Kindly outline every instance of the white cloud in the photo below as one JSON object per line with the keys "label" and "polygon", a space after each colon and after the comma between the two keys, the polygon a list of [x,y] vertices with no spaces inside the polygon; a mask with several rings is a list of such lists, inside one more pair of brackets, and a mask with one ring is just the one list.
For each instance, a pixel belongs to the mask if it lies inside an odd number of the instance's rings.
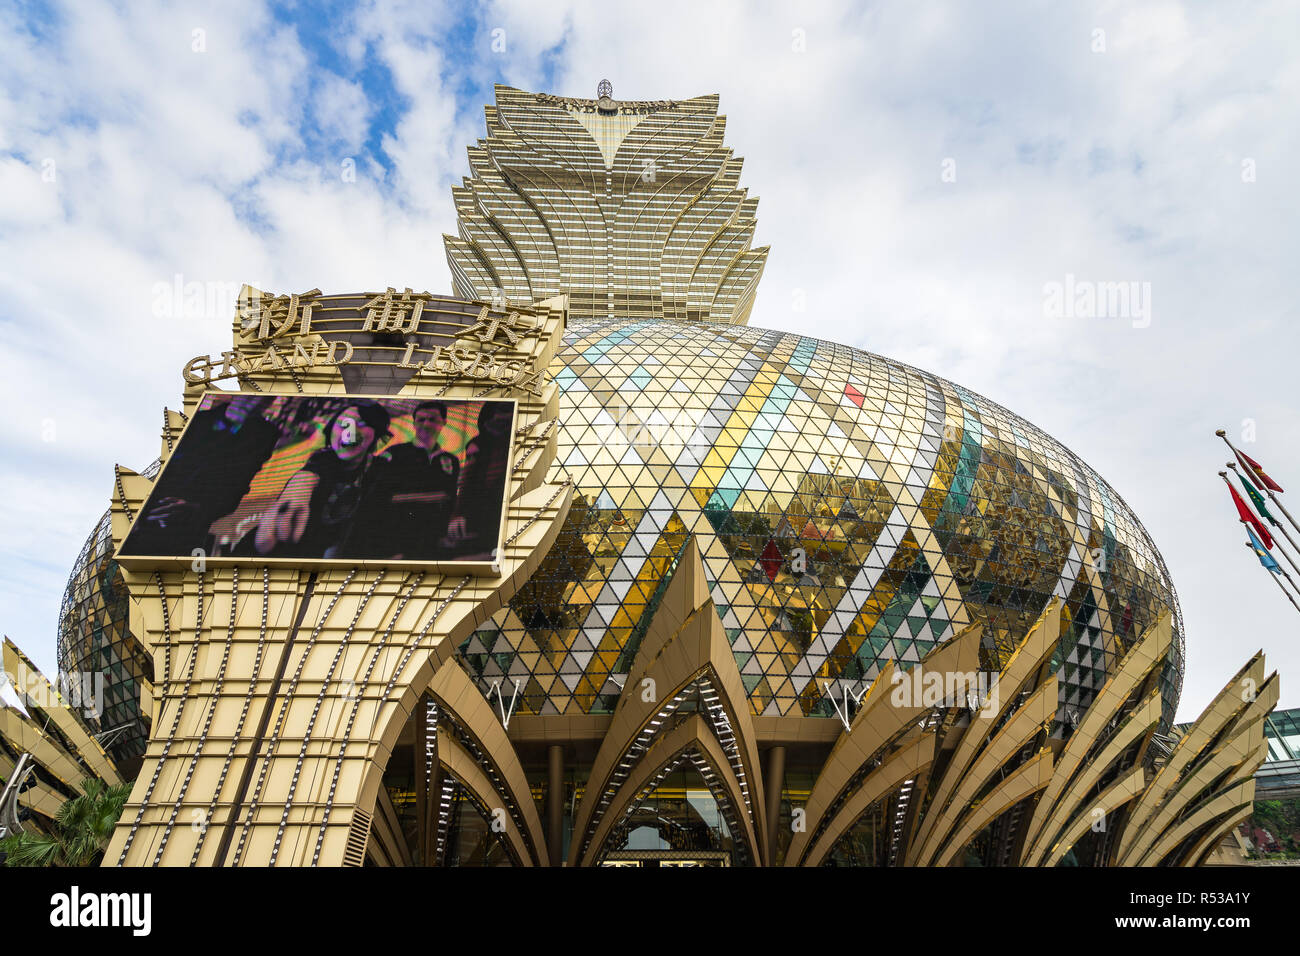
{"label": "white cloud", "polygon": [[[454,223],[448,191],[453,149],[461,156],[466,132],[452,129],[453,103],[441,85],[437,50],[420,51],[413,24],[392,21],[392,35],[368,35],[416,105],[385,144],[394,153],[396,172],[389,183],[375,157],[362,157],[355,183],[342,180],[339,162],[362,147],[368,107],[354,81],[320,71],[292,28],[275,22],[260,3],[243,2],[197,11],[150,5],[77,5],[57,11],[57,25],[43,25],[39,42],[14,20],[0,26],[0,271],[4,418],[0,431],[7,453],[0,462],[1,626],[53,673],[55,630],[65,574],[108,499],[114,461],[141,469],[158,454],[161,406],[179,401],[180,368],[189,357],[220,348],[229,335],[229,310],[193,315],[157,307],[159,285],[228,289],[246,280],[274,290],[374,288],[393,283],[449,287],[439,235]],[[387,6],[377,7],[369,22],[388,22]],[[303,145],[308,133],[325,146],[313,153]],[[202,51],[195,50],[195,29],[203,30]]]}
{"label": "white cloud", "polygon": [[[49,669],[61,578],[105,502],[113,457],[140,468],[156,454],[160,404],[177,401],[181,363],[224,342],[229,317],[159,320],[150,310],[156,282],[257,280],[273,290],[407,285],[449,289],[440,234],[456,230],[449,189],[467,170],[464,147],[483,134],[481,103],[457,100],[466,79],[539,88],[554,68],[554,92],[587,97],[608,76],[618,98],[658,99],[720,92],[729,143],[747,161],[741,183],[761,198],[757,242],[773,246],[752,323],[835,339],[933,370],[1024,414],[1096,466],[1141,516],[1169,565],[1187,614],[1189,665],[1181,719],[1190,719],[1258,646],[1285,675],[1300,672],[1294,613],[1246,552],[1216,471],[1225,456],[1212,430],[1257,421],[1257,456],[1280,477],[1300,481],[1294,378],[1298,188],[1290,171],[1300,138],[1296,10],[1268,3],[1246,15],[1180,3],[990,9],[983,5],[829,5],[496,3],[481,9],[470,32],[448,35],[456,8],[370,2],[335,25],[336,62],[317,63],[294,31],[248,1],[203,12],[76,5],[53,41],[35,42],[15,24],[0,25],[0,307],[6,407],[41,411],[4,419],[0,623]],[[1153,312],[1149,329],[1111,320],[1046,318],[1042,286],[1066,277],[1150,282]],[[392,171],[364,156],[365,122],[392,105],[361,102],[357,83],[368,56],[391,72],[400,114],[381,144]],[[304,123],[332,144],[315,152],[300,149]],[[339,161],[357,154],[357,182],[342,182]],[[58,441],[41,442],[40,419],[58,422]],[[44,157],[56,159],[57,183],[40,182]],[[207,53],[191,52],[193,28],[206,28]],[[941,181],[943,159],[956,160],[957,182]],[[804,289],[809,310],[792,311],[793,289]],[[489,47],[496,27],[505,30],[503,54]],[[1095,29],[1105,30],[1105,52],[1093,52]],[[1300,702],[1284,680],[1283,705]]]}
{"label": "white cloud", "polygon": [[366,136],[371,112],[364,90],[359,83],[349,81],[333,73],[328,73],[319,80],[319,84],[313,95],[313,110],[320,132],[328,138],[336,141],[351,153],[358,152]]}

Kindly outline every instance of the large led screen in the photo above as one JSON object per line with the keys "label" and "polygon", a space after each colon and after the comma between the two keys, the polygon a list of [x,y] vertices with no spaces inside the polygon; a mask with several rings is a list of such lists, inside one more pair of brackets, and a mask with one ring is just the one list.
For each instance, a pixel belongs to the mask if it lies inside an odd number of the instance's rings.
{"label": "large led screen", "polygon": [[351,563],[494,564],[500,543],[515,416],[514,400],[465,401],[382,397],[207,393],[185,429],[118,553],[121,558],[238,560]]}

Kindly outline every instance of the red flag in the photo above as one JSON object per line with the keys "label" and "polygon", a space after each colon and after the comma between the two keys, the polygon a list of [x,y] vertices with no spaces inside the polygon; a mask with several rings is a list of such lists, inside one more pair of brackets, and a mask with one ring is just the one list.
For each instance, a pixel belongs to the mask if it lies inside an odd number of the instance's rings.
{"label": "red flag", "polygon": [[1241,452],[1233,448],[1234,453],[1242,467],[1243,472],[1256,487],[1263,490],[1265,487],[1253,469],[1249,465]]}
{"label": "red flag", "polygon": [[1250,475],[1256,486],[1262,489],[1266,486],[1270,489],[1277,492],[1283,492],[1283,488],[1267,475],[1256,461],[1244,453],[1234,448],[1236,455]]}
{"label": "red flag", "polygon": [[1272,539],[1265,527],[1231,485],[1227,485],[1238,511],[1240,519],[1254,528],[1265,547],[1271,550],[1273,544]]}

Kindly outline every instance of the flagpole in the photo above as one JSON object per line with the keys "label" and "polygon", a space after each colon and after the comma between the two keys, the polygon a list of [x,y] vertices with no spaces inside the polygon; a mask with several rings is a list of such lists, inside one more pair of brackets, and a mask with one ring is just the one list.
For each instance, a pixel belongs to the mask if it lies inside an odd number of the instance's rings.
{"label": "flagpole", "polygon": [[[1270,577],[1274,578],[1275,582],[1278,586],[1283,592],[1298,612],[1300,612],[1300,606],[1288,591],[1287,591],[1286,587],[1282,584],[1281,580],[1276,578],[1276,577],[1272,572],[1268,572]],[[1249,542],[1246,542],[1245,545],[1253,554],[1255,553],[1254,548]],[[1256,555],[1257,559],[1259,557]]]}
{"label": "flagpole", "polygon": [[[1273,541],[1276,546],[1278,553],[1282,554],[1295,570],[1300,574],[1300,567],[1287,551],[1282,547],[1279,541],[1275,537]],[[1228,487],[1231,492],[1235,492],[1229,480],[1228,480],[1226,472],[1220,471],[1218,473]],[[1239,517],[1240,522],[1249,529],[1250,525],[1243,519]],[[1282,570],[1282,574],[1287,574],[1283,568]],[[1261,526],[1263,528],[1262,519],[1261,517]],[[1289,580],[1290,580],[1289,575],[1287,575]],[[1300,591],[1300,588],[1296,589]]]}
{"label": "flagpole", "polygon": [[[1274,521],[1273,526],[1281,531],[1293,548],[1300,552],[1300,547],[1291,537],[1284,525],[1278,522]],[[1239,474],[1236,462],[1226,462],[1227,467],[1233,470],[1234,474]],[[1272,493],[1269,489],[1269,495],[1272,499]],[[1300,528],[1296,529],[1300,534]],[[1300,571],[1300,567],[1296,570]]]}
{"label": "flagpole", "polygon": [[1297,530],[1300,531],[1300,524],[1297,523],[1295,518],[1287,511],[1280,501],[1275,495],[1272,489],[1265,486],[1264,490],[1269,498],[1279,509]]}
{"label": "flagpole", "polygon": [[[1291,584],[1293,590],[1300,594],[1300,586],[1297,586],[1295,581],[1290,576],[1286,570],[1279,565],[1278,569],[1282,576],[1286,578],[1287,582]],[[1252,545],[1252,551],[1254,550]]]}
{"label": "flagpole", "polygon": [[[1265,492],[1270,500],[1274,502],[1296,530],[1300,533],[1300,524],[1296,520],[1285,508],[1266,482],[1262,482],[1256,481],[1257,486],[1262,485]],[[1227,439],[1225,430],[1221,429],[1216,431],[1216,435],[1222,438],[1235,455],[1240,454],[1233,444]]]}

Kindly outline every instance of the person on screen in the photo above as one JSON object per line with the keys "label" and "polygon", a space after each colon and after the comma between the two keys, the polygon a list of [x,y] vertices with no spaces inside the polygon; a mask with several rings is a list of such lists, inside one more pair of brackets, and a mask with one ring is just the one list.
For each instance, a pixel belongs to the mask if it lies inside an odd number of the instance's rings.
{"label": "person on screen", "polygon": [[478,418],[478,433],[468,446],[455,508],[448,526],[446,544],[459,558],[485,560],[492,557],[500,535],[501,513],[512,445],[510,431],[514,410],[509,403],[484,402]]}
{"label": "person on screen", "polygon": [[280,429],[264,417],[270,400],[254,395],[239,394],[229,397],[214,397],[209,407],[197,413],[168,462],[155,489],[156,498],[150,501],[131,536],[130,553],[149,555],[189,555],[197,548],[213,554],[209,528],[214,522],[235,510],[249,489],[252,480],[272,452],[281,436]]}
{"label": "person on screen", "polygon": [[440,401],[424,401],[413,411],[414,437],[412,441],[391,445],[378,457],[375,502],[368,512],[367,526],[378,522],[382,527],[379,545],[384,556],[408,560],[437,559],[457,493],[460,474],[460,460],[441,446],[439,439],[447,418],[447,405]]}
{"label": "person on screen", "polygon": [[337,412],[325,426],[326,446],[311,455],[300,471],[287,482],[277,502],[263,514],[252,537],[255,554],[277,557],[325,558],[364,556],[375,547],[371,530],[354,526],[354,519],[370,485],[375,453],[389,437],[390,415],[381,404],[359,398]]}

